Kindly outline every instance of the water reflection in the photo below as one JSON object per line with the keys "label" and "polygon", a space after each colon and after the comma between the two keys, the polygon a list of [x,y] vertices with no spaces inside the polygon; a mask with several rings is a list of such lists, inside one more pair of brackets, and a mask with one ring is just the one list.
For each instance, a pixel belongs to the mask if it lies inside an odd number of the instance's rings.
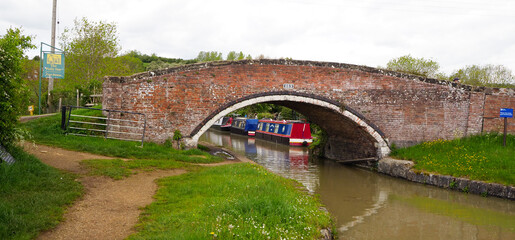
{"label": "water reflection", "polygon": [[515,239],[515,202],[494,198],[486,198],[414,183],[382,175],[358,168],[346,166],[329,161],[310,160],[307,148],[292,147],[239,135],[216,131],[208,131],[200,140],[227,147],[246,155],[250,159],[283,176],[294,179],[305,185],[308,190],[319,194],[321,200],[332,215],[336,217],[340,237],[344,239]]}

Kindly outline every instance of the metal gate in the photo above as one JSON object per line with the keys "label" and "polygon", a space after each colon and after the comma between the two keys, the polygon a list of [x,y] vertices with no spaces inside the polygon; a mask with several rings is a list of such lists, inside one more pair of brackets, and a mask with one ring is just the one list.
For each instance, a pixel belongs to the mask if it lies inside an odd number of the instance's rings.
{"label": "metal gate", "polygon": [[[147,120],[146,115],[142,113],[123,111],[73,106],[68,106],[63,113],[62,126],[63,124],[66,134],[73,135],[82,136],[101,137],[105,138],[132,141],[141,141],[141,146],[143,146]],[[87,115],[78,111],[72,112],[73,110],[77,110],[82,109],[94,110],[93,112],[89,110]],[[69,111],[65,125],[66,112]]]}

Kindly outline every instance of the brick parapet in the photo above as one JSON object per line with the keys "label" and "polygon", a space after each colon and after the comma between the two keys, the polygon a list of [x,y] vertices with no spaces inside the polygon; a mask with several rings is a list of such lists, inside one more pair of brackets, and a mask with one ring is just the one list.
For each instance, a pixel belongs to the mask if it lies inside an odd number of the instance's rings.
{"label": "brick parapet", "polygon": [[[392,142],[402,146],[439,138],[448,139],[497,129],[497,120],[487,118],[494,115],[497,105],[501,103],[514,106],[515,90],[474,87],[363,66],[337,63],[285,60],[246,60],[238,61],[202,63],[138,74],[127,77],[107,77],[104,83],[104,108],[110,108],[141,112],[149,114],[149,140],[161,142],[172,136],[175,129],[180,129],[184,136],[190,135],[224,108],[248,98],[281,92],[319,98],[339,104],[352,110],[377,129]],[[314,109],[297,105],[299,111],[306,116]],[[315,116],[308,116],[319,123],[326,120]],[[284,89],[284,84],[293,84],[294,89]],[[515,133],[514,127],[510,127],[510,132]],[[353,127],[341,127],[350,131]]]}

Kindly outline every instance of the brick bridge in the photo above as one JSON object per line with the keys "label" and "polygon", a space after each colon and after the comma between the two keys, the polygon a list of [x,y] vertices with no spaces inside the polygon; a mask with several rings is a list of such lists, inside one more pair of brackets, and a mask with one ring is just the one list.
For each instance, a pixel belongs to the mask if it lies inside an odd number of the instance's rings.
{"label": "brick bridge", "polygon": [[[302,114],[328,132],[328,142],[325,149],[326,157],[339,160],[374,157],[381,158],[390,152],[389,146],[394,143],[398,146],[408,146],[423,141],[438,139],[449,139],[492,131],[502,131],[503,122],[499,117],[499,108],[515,108],[515,90],[474,87],[362,66],[337,63],[287,60],[244,60],[242,61],[216,62],[195,64],[151,72],[147,72],[127,77],[106,77],[103,86],[103,108],[147,113],[148,125],[146,140],[160,142],[170,139],[177,128],[185,136],[184,141],[187,146],[194,147],[202,134],[218,119],[239,108],[258,103],[271,103],[286,106]],[[509,131],[515,134],[515,120],[509,119]]]}

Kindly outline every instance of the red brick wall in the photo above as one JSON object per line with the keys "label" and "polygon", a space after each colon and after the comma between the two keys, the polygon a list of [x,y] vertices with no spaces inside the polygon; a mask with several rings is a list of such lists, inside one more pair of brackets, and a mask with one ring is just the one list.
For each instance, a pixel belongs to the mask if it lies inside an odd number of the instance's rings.
{"label": "red brick wall", "polygon": [[[503,94],[499,92],[495,92],[494,95],[486,95],[485,101],[483,131],[486,132],[503,132],[504,126],[504,119],[499,118],[500,112],[500,108],[510,108],[515,109],[515,97],[507,97]],[[507,124],[508,122],[507,128],[509,133],[515,134],[515,118],[508,118]]]}
{"label": "red brick wall", "polygon": [[[196,64],[154,72],[150,72],[123,78],[119,77],[105,78],[103,105],[106,108],[147,113],[149,121],[148,139],[159,142],[171,137],[175,129],[179,129],[185,136],[195,134],[202,122],[222,106],[254,94],[284,91],[283,84],[293,84],[295,88],[288,91],[322,97],[342,103],[358,112],[369,122],[377,126],[389,141],[401,146],[409,145],[422,141],[441,138],[448,139],[465,135],[498,130],[498,119],[488,118],[495,116],[498,106],[515,107],[515,91],[511,90],[494,91],[458,85],[450,83],[361,66],[334,63],[276,60],[247,60],[243,61]],[[316,116],[309,116],[311,110],[299,108],[300,112],[316,122],[324,122]],[[510,132],[515,133],[515,127],[511,118]]]}

